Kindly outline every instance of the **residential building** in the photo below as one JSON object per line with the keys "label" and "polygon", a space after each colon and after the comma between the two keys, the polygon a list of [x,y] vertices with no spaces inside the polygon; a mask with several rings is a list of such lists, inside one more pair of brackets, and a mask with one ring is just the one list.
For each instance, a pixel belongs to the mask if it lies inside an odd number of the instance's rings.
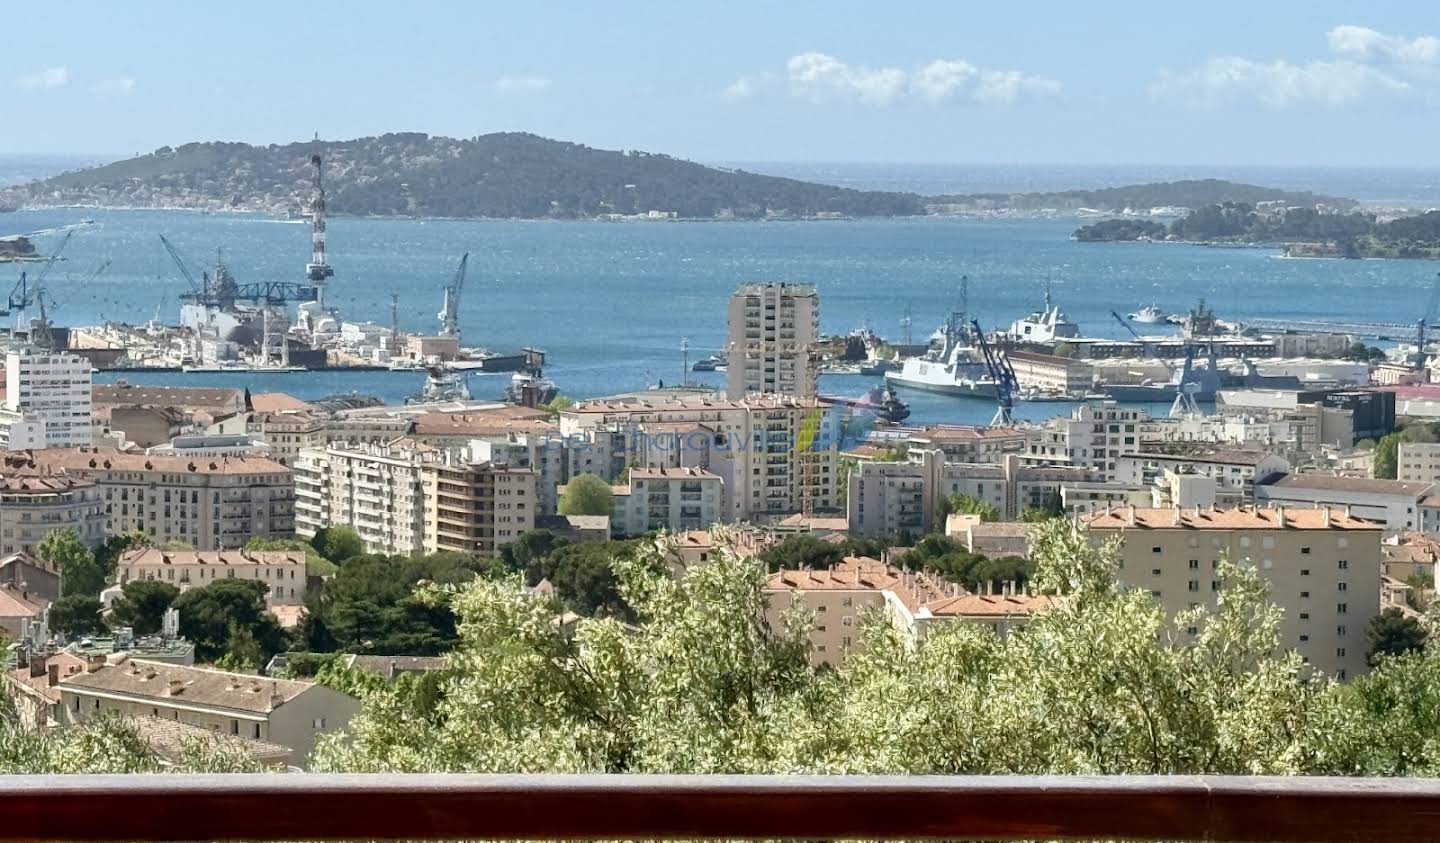
{"label": "residential building", "polygon": [[0,637],[10,640],[16,640],[23,637],[22,630],[28,623],[37,621],[45,610],[46,604],[23,589],[18,589],[10,584],[0,585]]}
{"label": "residential building", "polygon": [[1094,481],[1092,482],[1068,482],[1061,487],[1061,503],[1065,513],[1082,514],[1126,505],[1145,506],[1152,504],[1152,492],[1150,487],[1113,482]]}
{"label": "residential building", "polygon": [[912,451],[907,462],[860,462],[852,469],[847,488],[848,520],[852,531],[866,535],[918,534],[938,530],[942,506],[951,496],[964,495],[995,506],[1002,520],[1017,520],[1026,509],[1043,507],[1063,499],[1062,490],[1068,484],[1090,481],[1096,476],[1090,469],[1064,466],[1022,465],[1020,454],[1004,454],[999,464],[946,463],[940,451]]}
{"label": "residential building", "polygon": [[15,707],[17,725],[27,731],[40,731],[60,725],[64,721],[59,685],[61,679],[84,671],[88,662],[83,658],[64,651],[47,654],[31,654],[21,651],[18,666],[5,672],[5,688]]}
{"label": "residential building", "polygon": [[910,433],[905,440],[910,449],[941,451],[946,463],[999,463],[1004,455],[1012,453],[1025,453],[1033,436],[1032,432],[1022,428],[943,425],[932,425]]}
{"label": "residential building", "polygon": [[137,407],[174,408],[196,418],[203,418],[206,424],[241,413],[246,409],[243,388],[177,387],[134,384],[122,379],[112,384],[95,385],[92,390],[94,415],[97,422],[109,423],[115,407]]}
{"label": "residential building", "polygon": [[1117,456],[1115,478],[1126,485],[1154,487],[1163,484],[1166,474],[1183,475],[1191,474],[1215,479],[1217,502],[1222,506],[1232,506],[1254,501],[1256,485],[1290,471],[1291,466],[1283,457],[1265,450],[1213,448],[1202,446],[1170,446],[1165,450],[1127,452]]}
{"label": "residential building", "polygon": [[424,514],[423,550],[428,553],[450,550],[490,556],[534,527],[537,509],[536,473],[533,469],[499,463],[477,462],[453,458],[447,454],[444,460],[426,462],[420,469],[422,498],[420,505]]}
{"label": "residential building", "polygon": [[[1298,651],[1313,667],[1343,678],[1366,671],[1366,626],[1380,608],[1381,525],[1336,508],[1298,509],[1289,507],[1181,510],[1126,508],[1084,517],[1093,540],[1098,543],[1120,538],[1120,578],[1127,586],[1148,590],[1172,617],[1197,606],[1214,608],[1222,585],[1216,571],[1222,558],[1249,562],[1269,584],[1269,598],[1284,610],[1280,631],[1281,646]],[[1192,636],[1198,631],[1192,627],[1183,632]]]}
{"label": "residential building", "polygon": [[682,397],[654,397],[639,395],[584,401],[560,413],[560,436],[570,441],[583,434],[597,443],[609,441],[616,459],[593,473],[613,482],[649,426],[698,422],[714,432],[703,468],[722,477],[724,493],[722,520],[734,521],[781,517],[796,512],[837,512],[845,506],[838,493],[838,459],[842,413],[835,412],[818,401],[779,395],[757,395],[733,401],[706,396]]}
{"label": "residential building", "polygon": [[110,448],[70,448],[5,453],[6,465],[34,468],[92,482],[99,488],[107,519],[104,533],[112,535],[139,529],[158,541],[180,541],[204,550],[241,547],[252,537],[287,537],[295,534],[295,486],[291,469],[272,460],[252,457],[191,458],[120,452]]}
{"label": "residential building", "polygon": [[45,447],[72,447],[90,444],[93,432],[92,409],[92,364],[88,359],[71,353],[18,345],[7,350],[5,363],[6,381],[4,408],[12,413],[26,414],[45,426]]}
{"label": "residential building", "polygon": [[1074,406],[1070,418],[1058,418],[1047,421],[1037,436],[1031,438],[1025,460],[1027,464],[1077,467],[1091,469],[1100,480],[1115,480],[1119,476],[1118,459],[1122,454],[1139,450],[1146,442],[1143,430],[1150,421],[1148,413],[1141,409],[1120,406],[1112,402],[1089,402]]}
{"label": "residential building", "polygon": [[33,554],[47,535],[57,530],[73,530],[82,543],[92,548],[101,545],[106,537],[107,518],[100,488],[94,483],[64,471],[54,473],[29,467],[6,465],[0,478],[0,554]]}
{"label": "residential building", "polygon": [[1033,525],[1025,522],[1007,521],[985,522],[979,516],[965,513],[952,513],[946,517],[944,534],[959,541],[969,552],[992,558],[1009,556],[1028,557],[1030,553],[1029,538]]}
{"label": "residential building", "polygon": [[301,449],[322,446],[325,441],[326,421],[319,413],[299,411],[283,411],[261,412],[257,411],[250,414],[245,423],[245,433],[269,445],[272,458],[285,465],[293,465]]}
{"label": "residential building", "polygon": [[1413,577],[1431,578],[1432,582],[1436,572],[1436,567],[1440,562],[1440,541],[1433,536],[1422,533],[1406,532],[1386,537],[1382,544],[1382,565],[1384,574],[1404,583]]}
{"label": "residential building", "polygon": [[546,530],[572,543],[580,543],[606,541],[611,538],[611,517],[604,515],[595,516],[583,515],[542,515],[536,517],[535,528]]}
{"label": "residential building", "polygon": [[937,575],[903,571],[867,557],[848,557],[840,564],[829,570],[780,570],[769,577],[764,588],[767,604],[764,620],[773,629],[783,628],[785,615],[795,603],[801,603],[815,619],[810,634],[812,664],[838,666],[848,652],[861,645],[860,624],[866,611],[881,611],[914,641],[923,638],[933,623],[960,620],[979,621],[1001,635],[1025,623],[1035,613],[1051,605],[1051,599],[1020,594],[1006,586],[1002,601],[956,601],[963,597],[977,597]]}
{"label": "residential building", "polygon": [[723,482],[720,476],[701,468],[662,468],[634,467],[629,471],[628,495],[617,499],[611,526],[616,533],[633,536],[660,529],[676,532],[705,529],[723,519]]}
{"label": "residential building", "polygon": [[819,298],[815,286],[807,284],[766,283],[742,285],[731,297],[728,308],[727,333],[727,396],[734,401],[755,394],[778,394],[811,398],[815,396],[817,375],[814,347],[819,335]]}
{"label": "residential building", "polygon": [[175,551],[149,547],[127,549],[118,560],[119,585],[144,580],[165,582],[184,592],[192,588],[205,586],[218,579],[236,579],[260,581],[267,585],[266,601],[269,606],[302,604],[306,591],[306,559],[303,551],[256,551],[243,549],[216,551]]}
{"label": "residential building", "polygon": [[1329,507],[1348,510],[1351,515],[1379,522],[1387,529],[1400,531],[1422,529],[1421,503],[1436,488],[1432,483],[1369,479],[1302,473],[1289,473],[1276,476],[1255,486],[1255,499],[1259,504],[1292,507]]}
{"label": "residential building", "polygon": [[443,452],[405,437],[385,444],[355,443],[331,443],[322,450],[317,448],[301,449],[295,464],[295,530],[298,535],[309,537],[326,526],[350,525],[363,541],[367,553],[408,556],[425,552],[426,510],[422,473],[423,466],[443,460]]}
{"label": "residential building", "polygon": [[36,413],[0,409],[0,450],[17,450],[43,448],[48,446],[45,421]]}
{"label": "residential building", "polygon": [[191,458],[235,457],[251,456],[260,457],[274,457],[270,445],[247,434],[195,434],[177,436],[167,442],[146,448],[146,453],[152,455],[179,456]]}
{"label": "residential building", "polygon": [[159,406],[116,406],[109,409],[109,431],[122,434],[125,440],[139,448],[146,449],[166,443],[179,436],[203,430],[193,420],[190,414],[178,408]]}
{"label": "residential building", "polygon": [[108,714],[151,716],[230,735],[277,744],[289,750],[288,764],[303,767],[320,735],[340,729],[361,709],[358,700],[320,684],[120,657],[59,680],[61,707],[67,722],[77,723]]}
{"label": "residential building", "polygon": [[1396,460],[1396,479],[1403,481],[1435,484],[1440,483],[1440,443],[1401,442],[1398,446]]}

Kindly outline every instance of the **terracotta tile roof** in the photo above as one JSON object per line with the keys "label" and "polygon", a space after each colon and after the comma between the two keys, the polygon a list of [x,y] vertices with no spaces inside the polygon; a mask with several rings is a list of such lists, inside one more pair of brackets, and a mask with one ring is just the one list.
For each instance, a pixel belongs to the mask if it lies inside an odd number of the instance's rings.
{"label": "terracotta tile roof", "polygon": [[251,423],[272,426],[285,426],[306,427],[321,426],[326,422],[319,413],[304,411],[257,411],[251,417]]}
{"label": "terracotta tile roof", "polygon": [[183,701],[187,704],[266,714],[314,687],[315,683],[265,677],[121,657],[117,663],[109,663],[94,670],[62,679],[62,687],[73,691],[94,690],[143,699],[159,699]]}
{"label": "terracotta tile roof", "polygon": [[92,389],[92,405],[118,405],[209,408],[227,408],[241,405],[243,397],[243,390],[232,388],[181,387],[132,384],[123,381],[113,384],[95,384]]}
{"label": "terracotta tile roof", "polygon": [[8,583],[0,587],[0,618],[29,618],[39,616],[44,610],[43,606],[25,595],[12,585]]}
{"label": "terracotta tile roof", "polygon": [[82,478],[62,473],[42,473],[33,469],[21,469],[8,472],[0,477],[0,491],[9,494],[20,494],[29,493],[33,496],[41,497],[66,492],[94,488],[95,484]]}
{"label": "terracotta tile roof", "polygon": [[504,435],[513,433],[542,434],[558,430],[558,426],[542,413],[539,417],[527,408],[516,408],[526,412],[517,413],[502,409],[460,413],[428,413],[415,417],[413,432],[415,436],[471,436]]}
{"label": "terracotta tile roof", "polygon": [[1275,455],[1268,451],[1251,449],[1218,449],[1214,448],[1188,449],[1176,452],[1143,451],[1123,453],[1122,457],[1157,461],[1190,462],[1233,465],[1255,465]]}
{"label": "terracotta tile roof", "polygon": [[1263,484],[1271,487],[1331,491],[1340,491],[1373,494],[1387,494],[1419,497],[1436,487],[1433,483],[1347,477],[1306,473],[1288,473]]}
{"label": "terracotta tile roof", "polygon": [[922,441],[940,444],[970,442],[994,439],[1003,440],[1027,436],[1026,431],[1018,428],[944,425],[922,427],[909,435],[910,441]]}
{"label": "terracotta tile roof", "polygon": [[1058,604],[1057,598],[1048,596],[1026,595],[994,595],[965,594],[953,597],[944,598],[925,604],[924,609],[936,617],[985,616],[1029,616]]}
{"label": "terracotta tile roof", "polygon": [[1028,536],[1033,525],[1022,522],[982,522],[978,524],[969,525],[967,529],[976,537],[1003,538],[1024,538]]}
{"label": "terracotta tile roof", "polygon": [[581,402],[563,411],[560,415],[630,412],[701,410],[755,410],[801,408],[811,409],[820,406],[818,399],[776,395],[756,395],[734,400],[708,396],[678,397],[659,399],[636,395],[625,397],[594,399]]}
{"label": "terracotta tile roof", "polygon": [[279,392],[269,392],[265,393],[251,393],[251,407],[254,411],[263,413],[289,411],[302,411],[315,409],[313,405],[285,393]]}
{"label": "terracotta tile roof", "polygon": [[289,475],[291,470],[283,464],[269,458],[253,456],[201,457],[154,455],[122,452],[112,448],[82,447],[0,452],[7,466],[39,466],[53,471],[64,470],[84,476],[87,472],[113,470],[141,472],[154,471],[181,474],[189,473],[208,474],[280,474]]}
{"label": "terracotta tile roof", "polygon": [[788,527],[808,527],[813,530],[829,530],[842,532],[848,530],[848,520],[846,516],[834,516],[806,515],[802,513],[793,513],[780,522],[781,526]]}
{"label": "terracotta tile roof", "polygon": [[1282,508],[1239,508],[1215,510],[1188,508],[1141,508],[1121,507],[1113,510],[1098,512],[1082,517],[1082,523],[1092,529],[1308,529],[1381,530],[1384,526],[1377,522],[1347,515],[1341,508],[1283,508],[1283,525],[1280,520]]}
{"label": "terracotta tile roof", "polygon": [[[22,665],[10,671],[10,676],[13,681],[47,698],[52,702],[58,703],[61,698],[59,685],[49,685],[48,671],[37,676],[31,675],[28,665]],[[45,660],[46,666],[57,665],[61,679],[84,671],[87,663],[85,659],[64,651],[49,656]]]}

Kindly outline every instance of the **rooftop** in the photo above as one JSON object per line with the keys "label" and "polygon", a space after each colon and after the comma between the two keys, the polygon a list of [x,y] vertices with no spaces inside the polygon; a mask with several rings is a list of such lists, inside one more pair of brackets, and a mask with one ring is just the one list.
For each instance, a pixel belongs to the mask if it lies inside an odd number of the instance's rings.
{"label": "rooftop", "polygon": [[640,395],[595,399],[581,402],[561,412],[561,415],[622,413],[737,410],[810,409],[820,405],[817,399],[783,395],[753,395],[740,399],[725,399],[706,394],[696,396],[672,397],[661,400]]}
{"label": "rooftop", "polygon": [[306,411],[315,409],[313,405],[285,393],[279,392],[269,392],[265,393],[252,393],[250,403],[251,408],[256,412],[267,413],[271,412]]}
{"label": "rooftop", "polygon": [[147,715],[130,715],[124,718],[124,724],[129,727],[163,760],[173,762],[181,758],[188,743],[198,742],[209,751],[238,753],[263,764],[280,764],[288,761],[292,753],[288,748],[262,740],[223,733],[203,727],[182,723],[176,720]]}
{"label": "rooftop", "polygon": [[681,479],[685,478],[706,479],[720,479],[718,475],[704,469],[696,467],[646,467],[638,466],[630,469],[629,476],[632,482],[637,479]]}
{"label": "rooftop", "polygon": [[52,470],[76,471],[83,476],[85,472],[94,470],[155,471],[183,474],[187,473],[210,474],[291,474],[288,467],[269,458],[253,456],[201,457],[172,456],[122,452],[113,448],[81,447],[0,452],[6,466],[28,468],[41,467]]}
{"label": "rooftop", "polygon": [[304,565],[306,561],[305,552],[298,550],[280,550],[258,551],[242,549],[215,551],[180,551],[164,550],[152,547],[127,549],[120,557],[118,564],[122,566],[139,565],[212,566],[249,565]]}
{"label": "rooftop", "polygon": [[1022,429],[1011,427],[993,427],[941,425],[923,427],[911,433],[908,438],[912,441],[931,442],[939,444],[971,442],[989,440],[1003,440],[1026,437],[1027,433]]}
{"label": "rooftop", "polygon": [[1420,498],[1436,486],[1432,483],[1350,477],[1305,473],[1291,473],[1282,475],[1261,484],[1270,487],[1285,488],[1410,496]]}
{"label": "rooftop", "polygon": [[1174,508],[1145,508],[1123,507],[1083,516],[1081,522],[1092,529],[1207,529],[1228,530],[1251,529],[1299,529],[1314,530],[1331,529],[1380,531],[1384,526],[1377,522],[1351,516],[1340,508],[1266,508],[1244,507],[1228,509]]}
{"label": "rooftop", "polygon": [[44,606],[29,598],[27,593],[16,588],[11,584],[7,583],[0,587],[0,618],[27,618],[39,616],[44,610]]}
{"label": "rooftop", "polygon": [[209,408],[239,406],[243,397],[243,390],[235,388],[185,387],[140,385],[121,380],[113,384],[94,384],[92,391],[92,404],[131,405],[143,405],[150,404],[167,407],[202,407]]}
{"label": "rooftop", "polygon": [[314,687],[314,683],[266,677],[121,657],[92,671],[63,678],[61,685],[65,689],[100,691],[147,699],[162,698],[184,701],[189,704],[266,714]]}
{"label": "rooftop", "polygon": [[1028,616],[1057,604],[1057,598],[1049,596],[1020,594],[1002,595],[966,594],[925,603],[924,609],[932,615],[939,617],[993,616]]}
{"label": "rooftop", "polygon": [[1256,449],[1199,448],[1178,448],[1173,451],[1143,451],[1126,453],[1121,456],[1142,459],[1254,466],[1274,456],[1271,452]]}
{"label": "rooftop", "polygon": [[521,407],[505,407],[500,409],[455,413],[428,413],[415,417],[413,433],[417,436],[472,436],[505,435],[514,433],[533,434],[543,434],[558,429],[545,412]]}

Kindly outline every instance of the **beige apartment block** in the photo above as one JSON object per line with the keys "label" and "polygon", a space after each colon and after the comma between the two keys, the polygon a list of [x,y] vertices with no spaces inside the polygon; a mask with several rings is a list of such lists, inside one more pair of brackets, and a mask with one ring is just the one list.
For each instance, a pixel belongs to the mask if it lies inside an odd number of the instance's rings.
{"label": "beige apartment block", "polygon": [[485,555],[492,555],[533,527],[538,513],[537,472],[533,469],[498,463],[476,463],[448,459],[426,464],[421,470],[424,513],[424,548],[425,552],[454,551]]}
{"label": "beige apartment block", "polygon": [[203,550],[241,547],[253,537],[287,537],[295,534],[295,486],[291,469],[273,460],[253,457],[191,458],[120,452],[112,448],[69,448],[5,453],[6,464],[92,481],[102,493],[108,535],[141,530],[157,541],[181,541]]}
{"label": "beige apartment block", "polygon": [[735,400],[759,393],[811,397],[815,396],[817,375],[814,347],[819,335],[819,297],[813,284],[764,283],[742,285],[730,298],[727,314],[727,396]]}
{"label": "beige apartment block", "polygon": [[[1120,579],[1129,586],[1148,590],[1172,617],[1195,606],[1214,608],[1221,585],[1216,569],[1223,558],[1250,563],[1269,584],[1270,599],[1285,612],[1280,632],[1282,646],[1298,651],[1313,667],[1344,679],[1366,671],[1366,626],[1379,609],[1382,525],[1333,508],[1144,509],[1127,507],[1082,518],[1096,543],[1119,537],[1121,557]],[[1179,632],[1194,635],[1194,628]]]}
{"label": "beige apartment block", "polygon": [[271,606],[298,605],[304,602],[306,587],[306,559],[303,551],[255,551],[243,549],[216,551],[173,551],[147,547],[127,549],[118,560],[119,585],[144,580],[164,582],[174,586],[182,592],[207,585],[219,579],[237,579],[258,581],[267,584],[266,603]]}

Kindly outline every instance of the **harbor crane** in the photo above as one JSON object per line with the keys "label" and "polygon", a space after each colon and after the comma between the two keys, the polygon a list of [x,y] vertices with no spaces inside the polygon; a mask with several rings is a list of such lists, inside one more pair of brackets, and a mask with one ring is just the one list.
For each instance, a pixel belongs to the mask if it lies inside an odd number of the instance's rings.
{"label": "harbor crane", "polygon": [[[48,319],[47,308],[53,308],[54,301],[44,286],[44,281],[67,246],[73,234],[71,230],[66,232],[63,238],[41,267],[33,280],[29,279],[27,273],[22,271],[19,280],[8,297],[5,309],[0,311],[0,317],[15,316],[15,326],[11,334],[18,334],[25,323],[29,309],[36,306],[39,310],[39,318],[31,323],[26,330],[29,342],[47,350],[53,346],[53,340]],[[41,335],[35,336],[38,328]]]}
{"label": "harbor crane", "polygon": [[986,339],[978,321],[972,319],[971,324],[991,378],[995,383],[997,402],[997,411],[989,426],[1013,426],[1015,422],[1013,410],[1015,397],[1018,390],[1018,382],[1012,366],[1003,353]]}
{"label": "harbor crane", "polygon": [[315,286],[316,294],[314,300],[324,308],[324,290],[328,285],[328,281],[334,274],[334,270],[328,263],[326,247],[326,202],[323,181],[323,160],[320,154],[316,153],[311,155],[309,162],[313,169],[312,183],[313,193],[309,211],[312,227],[312,259],[305,267],[306,279]]}
{"label": "harbor crane", "polygon": [[228,309],[238,302],[271,307],[284,306],[291,302],[317,301],[317,286],[288,282],[271,281],[238,284],[218,255],[215,276],[202,272],[198,281],[173,245],[161,234],[160,240],[191,289],[180,296],[183,302]]}
{"label": "harbor crane", "polygon": [[[1157,358],[1167,370],[1176,386],[1176,396],[1168,414],[1172,418],[1196,416],[1201,414],[1194,395],[1202,389],[1192,376],[1196,344],[1187,339],[1183,346],[1184,351],[1183,366],[1178,372],[1173,364],[1163,358]],[[1111,311],[1112,317],[1118,322],[1138,341],[1143,343],[1144,339],[1117,311]]]}
{"label": "harbor crane", "polygon": [[460,335],[458,320],[459,309],[468,263],[468,253],[464,253],[460,261],[452,282],[444,288],[444,298],[441,312],[438,315],[442,325],[441,336],[454,337],[458,342]]}
{"label": "harbor crane", "polygon": [[1416,370],[1424,369],[1426,362],[1426,350],[1428,328],[1436,324],[1440,317],[1440,273],[1437,273],[1436,279],[1431,291],[1426,310],[1417,324]]}

